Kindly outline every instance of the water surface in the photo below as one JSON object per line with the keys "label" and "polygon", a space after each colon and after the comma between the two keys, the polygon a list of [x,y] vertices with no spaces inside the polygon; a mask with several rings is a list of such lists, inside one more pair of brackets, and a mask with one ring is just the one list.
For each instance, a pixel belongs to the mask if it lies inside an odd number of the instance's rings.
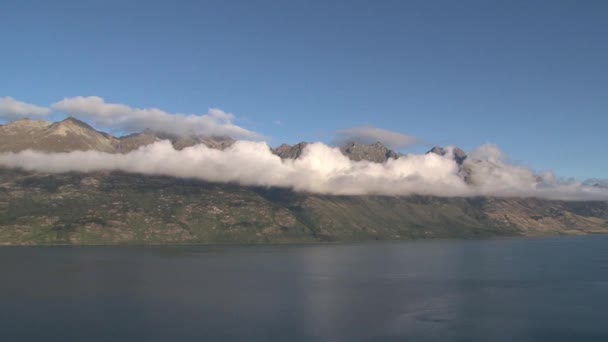
{"label": "water surface", "polygon": [[464,241],[424,241],[354,244],[290,246],[165,246],[141,247],[0,247],[0,340],[89,341],[143,340],[150,341],[190,340],[195,341],[487,341],[608,341],[608,326],[605,319],[608,308],[608,236]]}

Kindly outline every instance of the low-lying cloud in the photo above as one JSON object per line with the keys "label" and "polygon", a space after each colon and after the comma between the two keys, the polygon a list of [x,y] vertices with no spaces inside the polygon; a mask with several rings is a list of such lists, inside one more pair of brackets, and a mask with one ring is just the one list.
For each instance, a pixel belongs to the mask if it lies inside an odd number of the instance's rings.
{"label": "low-lying cloud", "polygon": [[44,117],[50,114],[53,111],[49,108],[38,106],[17,100],[11,97],[0,97],[0,120],[5,120],[9,121],[26,118],[39,118]]}
{"label": "low-lying cloud", "polygon": [[202,115],[169,113],[155,108],[134,108],[123,104],[107,103],[103,98],[95,96],[78,97],[64,99],[51,105],[53,109],[91,122],[95,127],[126,132],[137,132],[146,129],[179,135],[190,134],[195,134],[211,136],[228,136],[240,139],[262,139],[259,134],[234,124],[234,115],[215,108],[209,109],[208,114]]}
{"label": "low-lying cloud", "polygon": [[380,142],[391,149],[401,149],[405,147],[417,144],[420,141],[415,137],[375,127],[363,126],[365,127],[355,127],[338,131],[334,140],[334,144],[339,146],[348,143],[354,142],[362,144],[372,144],[376,142]]}
{"label": "low-lying cloud", "polygon": [[282,187],[319,194],[350,195],[380,195],[403,196],[415,194],[442,196],[475,196],[479,195],[496,196],[537,197],[570,200],[608,200],[608,189],[586,186],[577,182],[564,182],[557,180],[550,174],[537,174],[526,168],[509,164],[502,158],[499,150],[493,145],[483,146],[471,155],[462,167],[450,158],[450,152],[443,156],[432,154],[410,155],[380,163],[351,161],[337,149],[320,143],[309,144],[299,159],[283,160],[272,153],[265,142],[239,141],[224,151],[208,148],[204,144],[176,150],[169,141],[160,141],[126,154],[113,154],[94,151],[82,151],[49,154],[30,150],[17,153],[0,153],[0,165],[44,172],[90,172],[106,170],[117,170],[134,173],[191,178],[214,182],[231,182],[247,185]]}

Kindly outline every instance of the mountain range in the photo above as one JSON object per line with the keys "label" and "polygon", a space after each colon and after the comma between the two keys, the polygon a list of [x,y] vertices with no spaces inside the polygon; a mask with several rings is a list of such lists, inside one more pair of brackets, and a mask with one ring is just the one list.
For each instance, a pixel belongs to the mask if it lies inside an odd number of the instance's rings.
{"label": "mountain range", "polygon": [[[57,244],[172,243],[269,243],[426,238],[461,238],[604,233],[608,232],[608,203],[603,201],[563,201],[529,198],[402,196],[337,196],[306,193],[282,188],[246,186],[113,171],[82,173],[45,173],[0,167],[0,244]],[[84,122],[71,117],[59,122],[23,119],[0,126],[0,153],[34,150],[45,152],[97,151],[117,154],[126,153],[161,140],[169,140],[175,149],[201,144],[222,151],[236,142],[229,137],[207,137],[193,134],[180,136],[150,130],[119,137],[98,131]],[[404,156],[378,142],[368,145],[351,142],[340,147],[340,151],[351,160],[381,163]],[[309,144],[302,142],[294,145],[283,144],[271,151],[284,159],[298,159]],[[454,147],[449,154],[461,169],[464,179],[468,179],[468,170],[463,163],[469,156],[462,150]],[[445,156],[449,150],[435,146],[427,152]],[[604,187],[605,183],[597,179],[591,186]]]}
{"label": "mountain range", "polygon": [[92,150],[110,153],[126,153],[157,141],[164,140],[170,140],[176,149],[181,149],[201,143],[213,148],[223,149],[233,143],[233,139],[226,137],[207,137],[195,135],[180,136],[148,130],[141,132],[119,137],[115,137],[107,133],[98,131],[86,123],[75,118],[69,117],[62,121],[53,123],[40,120],[22,119],[0,126],[0,152],[17,152],[29,149],[50,153],[57,152],[84,151]]}
{"label": "mountain range", "polygon": [[[69,117],[62,121],[53,123],[41,120],[21,119],[0,127],[0,152],[18,152],[28,149],[51,153],[77,151],[87,151],[92,150],[110,153],[126,153],[161,140],[169,140],[177,150],[199,144],[203,144],[208,147],[222,150],[236,142],[231,137],[219,136],[210,137],[198,135],[178,135],[148,130],[119,137],[115,137],[107,133],[98,131],[86,123],[75,118]],[[389,149],[379,142],[368,145],[351,142],[341,147],[342,153],[355,161],[366,160],[379,163],[384,162],[390,158],[398,158],[401,154]],[[282,158],[295,159],[299,157],[308,143],[303,142],[293,145],[283,144],[271,151]],[[430,152],[445,154],[444,149],[436,148]],[[464,152],[459,150],[465,158]]]}

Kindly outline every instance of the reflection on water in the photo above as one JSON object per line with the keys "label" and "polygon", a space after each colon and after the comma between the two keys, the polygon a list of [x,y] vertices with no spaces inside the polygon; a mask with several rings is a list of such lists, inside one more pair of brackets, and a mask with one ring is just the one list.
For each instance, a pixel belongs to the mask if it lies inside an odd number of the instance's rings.
{"label": "reflection on water", "polygon": [[2,341],[45,340],[150,340],[163,341],[172,340],[383,341],[425,340],[464,341],[570,341],[575,340],[608,341],[608,329],[604,323],[604,310],[608,305],[608,236],[568,238],[484,240],[480,241],[426,241],[360,244],[291,246],[55,247],[14,247],[0,249],[0,266],[3,276],[0,286],[0,329]]}

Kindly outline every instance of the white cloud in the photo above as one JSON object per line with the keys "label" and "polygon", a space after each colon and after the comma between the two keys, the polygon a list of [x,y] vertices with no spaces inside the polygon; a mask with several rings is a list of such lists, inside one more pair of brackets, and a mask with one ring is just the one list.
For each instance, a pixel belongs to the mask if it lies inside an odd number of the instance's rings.
{"label": "white cloud", "polygon": [[95,127],[128,132],[138,132],[147,128],[156,131],[177,134],[186,134],[193,133],[211,136],[228,136],[241,139],[261,139],[262,137],[258,134],[234,124],[234,116],[219,109],[211,108],[206,115],[182,114],[173,114],[154,108],[139,109],[122,104],[106,103],[104,99],[96,96],[85,97],[79,96],[62,100],[52,105],[53,109],[90,121]]}
{"label": "white cloud", "polygon": [[[212,108],[204,115],[171,114],[155,108],[140,109],[121,104],[106,103],[101,97],[69,97],[52,105],[53,109],[86,119],[96,126],[121,131],[140,131],[146,128],[176,134],[193,133],[211,136],[225,135],[246,140],[239,141],[224,151],[212,149],[199,145],[176,151],[169,141],[158,142],[126,154],[110,154],[92,151],[50,154],[32,151],[0,154],[0,165],[47,172],[118,170],[129,172],[191,178],[217,182],[235,182],[245,185],[254,185],[286,187],[296,190],[322,194],[355,195],[373,194],[384,195],[488,196],[511,196],[577,200],[588,199],[608,200],[608,189],[597,182],[560,181],[550,173],[538,174],[524,167],[511,164],[495,145],[482,145],[464,161],[464,171],[453,159],[452,147],[443,157],[436,154],[410,155],[380,163],[348,160],[339,150],[320,143],[309,144],[297,160],[284,160],[273,154],[266,143],[249,141],[261,138],[258,134],[233,124],[234,115]],[[401,148],[418,142],[414,137],[374,127],[358,127],[339,131],[336,142],[340,144],[351,141],[367,144],[379,141],[391,148]],[[0,101],[0,120],[49,115],[53,110],[18,101],[10,97],[2,97]]]}
{"label": "white cloud", "polygon": [[379,141],[389,148],[395,149],[399,149],[416,144],[420,141],[415,137],[379,128],[364,126],[366,127],[358,127],[342,130],[337,133],[333,144],[339,145],[343,145],[347,143],[354,142],[364,144],[371,144]]}
{"label": "white cloud", "polygon": [[556,199],[581,200],[599,199],[608,201],[608,189],[586,186],[576,182],[560,182],[551,175],[538,175],[525,168],[508,164],[502,158],[495,147],[485,146],[465,162],[465,167],[470,169],[470,184],[464,181],[458,164],[448,157],[434,154],[410,155],[380,163],[351,161],[337,149],[320,143],[308,144],[299,160],[284,160],[273,154],[267,144],[262,142],[239,141],[224,151],[209,148],[203,145],[192,146],[181,150],[175,150],[169,141],[161,141],[141,148],[126,154],[111,154],[93,151],[48,154],[29,150],[17,153],[0,153],[0,165],[46,172],[52,172],[116,170],[137,173],[200,179],[213,182],[234,182],[247,185],[286,187],[295,190],[322,194],[353,195],[375,194],[380,195],[407,195],[416,194],[442,196],[475,196],[479,195],[498,196],[538,197]]}
{"label": "white cloud", "polygon": [[0,100],[0,119],[12,121],[13,120],[36,117],[36,118],[43,117],[51,113],[51,109],[30,104],[17,100],[11,97],[2,97]]}

